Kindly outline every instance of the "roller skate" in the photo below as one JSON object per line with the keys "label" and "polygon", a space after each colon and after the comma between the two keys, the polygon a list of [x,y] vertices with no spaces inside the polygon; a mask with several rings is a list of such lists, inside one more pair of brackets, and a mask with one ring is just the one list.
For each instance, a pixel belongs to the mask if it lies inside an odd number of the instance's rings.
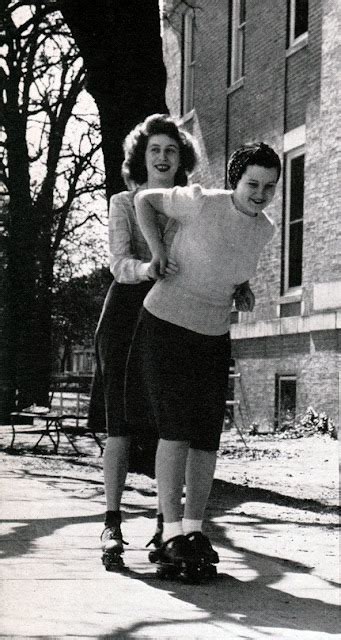
{"label": "roller skate", "polygon": [[217,575],[217,569],[215,565],[219,562],[219,557],[217,552],[213,548],[207,536],[198,531],[194,531],[186,535],[186,538],[190,544],[195,561],[192,565],[192,578],[196,577],[196,581],[199,582],[206,579],[215,578]]}
{"label": "roller skate", "polygon": [[162,579],[172,579],[179,578],[185,580],[190,580],[191,568],[195,560],[190,543],[184,535],[177,535],[163,543],[160,547],[150,552],[149,557],[150,562],[157,564],[157,569],[156,576]]}
{"label": "roller skate", "polygon": [[151,540],[146,544],[146,548],[147,548],[152,544],[154,545],[156,549],[161,547],[163,540],[162,536],[163,532],[163,514],[161,513],[157,515],[157,521],[155,533]]}
{"label": "roller skate", "polygon": [[102,562],[107,571],[114,571],[118,569],[122,569],[124,566],[122,555],[124,552],[123,544],[129,544],[123,540],[120,525],[120,518],[118,518],[116,523],[112,526],[105,526],[105,527],[101,535],[102,552]]}

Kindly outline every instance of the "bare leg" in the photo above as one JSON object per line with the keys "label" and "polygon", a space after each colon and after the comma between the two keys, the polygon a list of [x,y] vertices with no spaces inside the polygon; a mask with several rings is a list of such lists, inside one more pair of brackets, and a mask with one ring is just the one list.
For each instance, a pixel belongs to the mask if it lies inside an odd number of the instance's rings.
{"label": "bare leg", "polygon": [[105,492],[107,507],[107,511],[119,511],[126,478],[129,466],[129,458],[130,436],[107,437],[107,439],[103,459],[103,464]]}
{"label": "bare leg", "polygon": [[186,462],[189,444],[184,441],[172,441],[160,439],[158,446],[156,457],[156,473],[159,495],[159,499],[161,503],[164,516],[165,523],[179,522],[182,518],[182,507],[181,503],[185,474]]}
{"label": "bare leg", "polygon": [[216,463],[217,451],[207,451],[189,448],[186,467],[186,498],[184,515],[185,519],[198,521],[203,520],[205,510],[211,490]]}

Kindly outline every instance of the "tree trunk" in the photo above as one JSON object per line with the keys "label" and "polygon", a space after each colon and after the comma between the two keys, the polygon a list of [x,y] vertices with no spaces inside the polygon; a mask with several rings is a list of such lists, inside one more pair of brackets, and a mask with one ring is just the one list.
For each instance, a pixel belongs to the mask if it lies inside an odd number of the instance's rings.
{"label": "tree trunk", "polygon": [[154,112],[167,112],[165,100],[166,74],[165,67],[163,63],[158,0],[100,0],[95,3],[91,0],[66,0],[62,5],[62,12],[79,48],[87,70],[86,88],[93,96],[97,104],[101,121],[102,141],[107,183],[107,195],[120,191],[124,186],[120,174],[121,163],[123,159],[122,144],[125,135],[139,122]]}
{"label": "tree trunk", "polygon": [[38,262],[40,269],[37,292],[36,307],[36,315],[34,327],[36,348],[35,353],[34,386],[35,402],[40,405],[47,406],[49,401],[49,396],[52,368],[52,298],[53,276],[53,257],[51,254],[51,228],[45,230],[42,234],[41,240],[38,246]]}
{"label": "tree trunk", "polygon": [[9,312],[11,320],[9,330],[9,343],[11,363],[11,387],[19,391],[18,404],[20,408],[30,405],[34,400],[34,392],[32,383],[35,359],[34,346],[35,346],[34,333],[36,269],[36,245],[33,232],[28,222],[25,218],[29,217],[29,210],[17,209],[15,202],[11,202],[9,207],[11,220],[8,247],[9,308]]}
{"label": "tree trunk", "polygon": [[33,402],[32,373],[34,366],[33,335],[33,323],[35,304],[36,264],[36,227],[34,213],[31,206],[28,163],[28,156],[25,125],[19,112],[17,96],[14,85],[12,90],[8,91],[7,121],[6,126],[8,154],[8,167],[11,192],[9,204],[8,273],[9,290],[8,305],[10,320],[8,341],[11,364],[9,375],[10,394],[12,397],[16,389],[20,389],[18,400],[20,407],[29,405]]}

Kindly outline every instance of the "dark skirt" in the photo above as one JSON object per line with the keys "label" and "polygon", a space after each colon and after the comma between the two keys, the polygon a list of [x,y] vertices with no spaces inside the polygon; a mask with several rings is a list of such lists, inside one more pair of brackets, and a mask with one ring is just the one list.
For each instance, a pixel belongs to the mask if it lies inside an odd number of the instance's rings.
{"label": "dark skirt", "polygon": [[160,437],[164,439],[188,441],[192,448],[210,451],[218,449],[224,417],[231,349],[229,333],[221,336],[202,335],[157,318],[143,309],[137,329],[128,364],[127,403],[132,415],[136,408],[134,401],[136,394],[130,395],[128,391],[134,389],[130,377],[140,365],[139,379],[143,382],[140,388],[150,403],[154,420]]}
{"label": "dark skirt", "polygon": [[134,285],[113,282],[108,291],[96,331],[95,338],[95,345],[96,367],[92,385],[88,418],[88,428],[98,431],[107,431],[108,435],[115,436],[127,435],[131,433],[131,424],[127,421],[125,412],[124,389],[127,359],[132,339],[143,300],[152,286],[154,282],[145,282]]}

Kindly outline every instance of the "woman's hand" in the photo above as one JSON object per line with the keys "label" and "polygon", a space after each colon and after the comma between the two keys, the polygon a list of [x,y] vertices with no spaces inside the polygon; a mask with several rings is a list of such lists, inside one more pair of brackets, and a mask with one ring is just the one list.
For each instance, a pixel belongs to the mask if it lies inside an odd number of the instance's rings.
{"label": "woman's hand", "polygon": [[173,276],[177,274],[179,269],[176,262],[171,259],[167,259],[166,255],[163,251],[156,253],[152,260],[148,265],[146,272],[147,278],[156,280],[165,277],[165,278]]}
{"label": "woman's hand", "polygon": [[168,258],[165,270],[165,276],[166,278],[177,274],[179,269],[177,263],[173,260],[169,258]]}
{"label": "woman's hand", "polygon": [[162,247],[160,246],[156,252],[154,252],[152,259],[150,263],[146,272],[147,276],[151,279],[155,279],[156,280],[164,277],[165,275],[167,264],[167,257],[166,253]]}

